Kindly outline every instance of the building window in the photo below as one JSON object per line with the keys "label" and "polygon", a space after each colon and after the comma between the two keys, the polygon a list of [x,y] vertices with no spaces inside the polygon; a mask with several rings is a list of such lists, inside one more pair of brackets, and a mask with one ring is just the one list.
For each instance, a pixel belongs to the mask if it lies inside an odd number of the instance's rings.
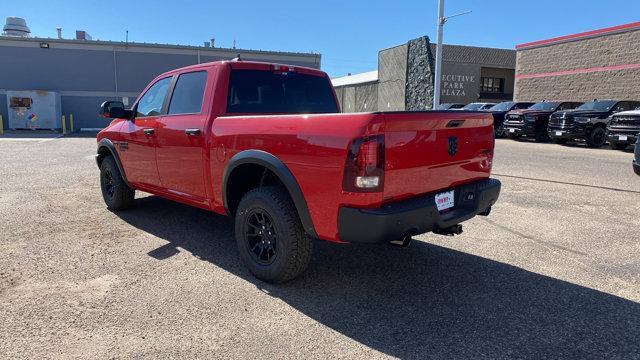
{"label": "building window", "polygon": [[504,93],[504,80],[503,78],[481,77],[481,92],[488,93]]}

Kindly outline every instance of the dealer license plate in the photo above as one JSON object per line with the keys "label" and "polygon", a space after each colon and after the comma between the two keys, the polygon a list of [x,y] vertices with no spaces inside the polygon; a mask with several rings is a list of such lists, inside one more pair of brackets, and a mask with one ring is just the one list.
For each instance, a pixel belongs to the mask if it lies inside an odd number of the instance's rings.
{"label": "dealer license plate", "polygon": [[509,131],[510,133],[514,133],[515,131],[515,129],[514,128],[510,128]]}
{"label": "dealer license plate", "polygon": [[445,192],[435,195],[435,201],[438,211],[442,211],[453,207],[454,205],[454,192],[453,190],[451,191]]}
{"label": "dealer license plate", "polygon": [[628,137],[625,135],[619,135],[618,138],[619,140],[624,141],[628,140]]}
{"label": "dealer license plate", "polygon": [[556,131],[555,134],[557,136],[562,136],[562,131]]}

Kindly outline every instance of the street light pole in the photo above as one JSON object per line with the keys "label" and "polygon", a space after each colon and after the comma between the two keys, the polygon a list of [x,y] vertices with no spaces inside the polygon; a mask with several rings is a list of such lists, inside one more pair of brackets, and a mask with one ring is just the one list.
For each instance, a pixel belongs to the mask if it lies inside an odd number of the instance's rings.
{"label": "street light pole", "polygon": [[441,90],[442,65],[443,31],[443,27],[447,19],[471,13],[471,11],[467,11],[463,12],[447,17],[444,16],[444,0],[438,0],[438,18],[437,37],[436,58],[435,71],[434,88],[433,103],[432,108],[434,108],[440,104]]}
{"label": "street light pole", "polygon": [[443,27],[445,21],[444,14],[444,0],[438,0],[438,19],[437,36],[436,59],[435,69],[434,90],[433,103],[432,108],[436,107],[440,104],[441,86],[442,49]]}

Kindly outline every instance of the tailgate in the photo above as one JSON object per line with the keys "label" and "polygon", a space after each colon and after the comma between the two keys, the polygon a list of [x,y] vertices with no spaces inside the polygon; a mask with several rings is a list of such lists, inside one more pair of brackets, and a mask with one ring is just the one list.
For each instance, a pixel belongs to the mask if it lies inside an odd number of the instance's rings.
{"label": "tailgate", "polygon": [[385,144],[384,201],[396,200],[422,194],[444,190],[465,183],[489,177],[494,144],[493,119],[491,113],[451,111],[428,111],[426,112],[406,112],[384,113],[385,121]]}

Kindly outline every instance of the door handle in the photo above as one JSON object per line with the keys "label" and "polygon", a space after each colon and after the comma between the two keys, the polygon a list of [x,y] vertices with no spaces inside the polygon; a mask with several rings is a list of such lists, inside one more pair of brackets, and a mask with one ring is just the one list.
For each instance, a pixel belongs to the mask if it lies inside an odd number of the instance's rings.
{"label": "door handle", "polygon": [[152,128],[145,128],[147,129],[143,129],[143,133],[146,135],[153,135],[155,132],[156,131]]}
{"label": "door handle", "polygon": [[186,130],[185,128],[185,133],[190,136],[196,136],[201,134],[201,130],[197,128],[187,128]]}

